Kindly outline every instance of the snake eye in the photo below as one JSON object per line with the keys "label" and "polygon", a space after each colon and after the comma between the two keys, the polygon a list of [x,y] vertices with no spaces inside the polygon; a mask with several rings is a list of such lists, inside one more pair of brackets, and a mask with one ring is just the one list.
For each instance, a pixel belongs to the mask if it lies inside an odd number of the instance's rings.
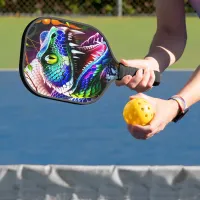
{"label": "snake eye", "polygon": [[51,65],[57,63],[58,59],[58,57],[54,54],[49,54],[51,55],[47,55],[45,58],[45,61],[49,64]]}

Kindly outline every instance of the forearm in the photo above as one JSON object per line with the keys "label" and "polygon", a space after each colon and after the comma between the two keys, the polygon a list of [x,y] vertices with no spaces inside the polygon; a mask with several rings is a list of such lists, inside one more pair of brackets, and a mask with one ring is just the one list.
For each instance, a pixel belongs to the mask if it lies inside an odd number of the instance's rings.
{"label": "forearm", "polygon": [[198,102],[199,100],[200,102],[200,65],[194,72],[189,80],[186,84],[177,94],[178,95],[179,95],[184,98],[188,106],[189,107]]}
{"label": "forearm", "polygon": [[169,66],[176,62],[180,58],[184,51],[186,45],[187,35],[185,17],[184,0],[155,0],[156,13],[157,19],[157,30],[151,43],[149,51],[146,57],[154,62],[153,64],[157,64],[160,72],[162,72]]}
{"label": "forearm", "polygon": [[169,66],[170,66],[176,62],[182,55],[184,51],[186,44],[187,39],[186,32],[184,35],[184,31],[181,33],[176,35],[176,33],[167,33],[166,31],[162,30],[161,31],[157,31],[157,32],[154,37],[152,42],[148,53],[145,59],[151,59],[157,62],[158,66],[160,72],[162,72]]}

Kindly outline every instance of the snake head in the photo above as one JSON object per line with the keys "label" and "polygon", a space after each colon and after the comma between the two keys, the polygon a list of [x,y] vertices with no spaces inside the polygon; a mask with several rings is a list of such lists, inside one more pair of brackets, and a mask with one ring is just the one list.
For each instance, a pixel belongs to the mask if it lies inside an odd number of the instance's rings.
{"label": "snake head", "polygon": [[77,33],[78,34],[84,34],[83,32],[75,30],[71,30],[66,27],[52,27],[49,31],[45,31],[40,34],[40,50],[37,55],[37,58],[41,64],[40,72],[42,76],[44,81],[47,85],[55,90],[60,93],[65,93],[71,89],[73,85],[74,79],[74,66],[78,58],[77,54],[84,54],[83,52],[73,49],[77,46],[75,43]]}

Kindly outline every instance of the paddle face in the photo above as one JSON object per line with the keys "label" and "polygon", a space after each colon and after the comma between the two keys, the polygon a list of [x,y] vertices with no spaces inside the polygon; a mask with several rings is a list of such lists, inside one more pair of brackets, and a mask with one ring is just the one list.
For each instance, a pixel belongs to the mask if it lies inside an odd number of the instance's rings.
{"label": "paddle face", "polygon": [[98,100],[109,85],[117,76],[117,71],[116,67],[118,64],[114,58],[105,37],[99,31],[93,27],[88,25],[56,18],[38,18],[30,23],[24,32],[22,41],[20,67],[20,76],[27,89],[36,95],[41,97],[78,104],[88,104],[93,103]]}

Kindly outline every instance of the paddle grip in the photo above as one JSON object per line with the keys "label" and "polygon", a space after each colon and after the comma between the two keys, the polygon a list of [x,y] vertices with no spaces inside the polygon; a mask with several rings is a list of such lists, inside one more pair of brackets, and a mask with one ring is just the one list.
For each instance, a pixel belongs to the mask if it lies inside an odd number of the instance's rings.
{"label": "paddle grip", "polygon": [[[132,67],[127,67],[120,63],[118,69],[118,79],[116,80],[121,80],[124,76],[129,75],[133,76],[137,74],[135,73],[140,69]],[[156,71],[154,71],[155,76],[155,80],[153,86],[158,86],[160,83],[160,72]]]}

